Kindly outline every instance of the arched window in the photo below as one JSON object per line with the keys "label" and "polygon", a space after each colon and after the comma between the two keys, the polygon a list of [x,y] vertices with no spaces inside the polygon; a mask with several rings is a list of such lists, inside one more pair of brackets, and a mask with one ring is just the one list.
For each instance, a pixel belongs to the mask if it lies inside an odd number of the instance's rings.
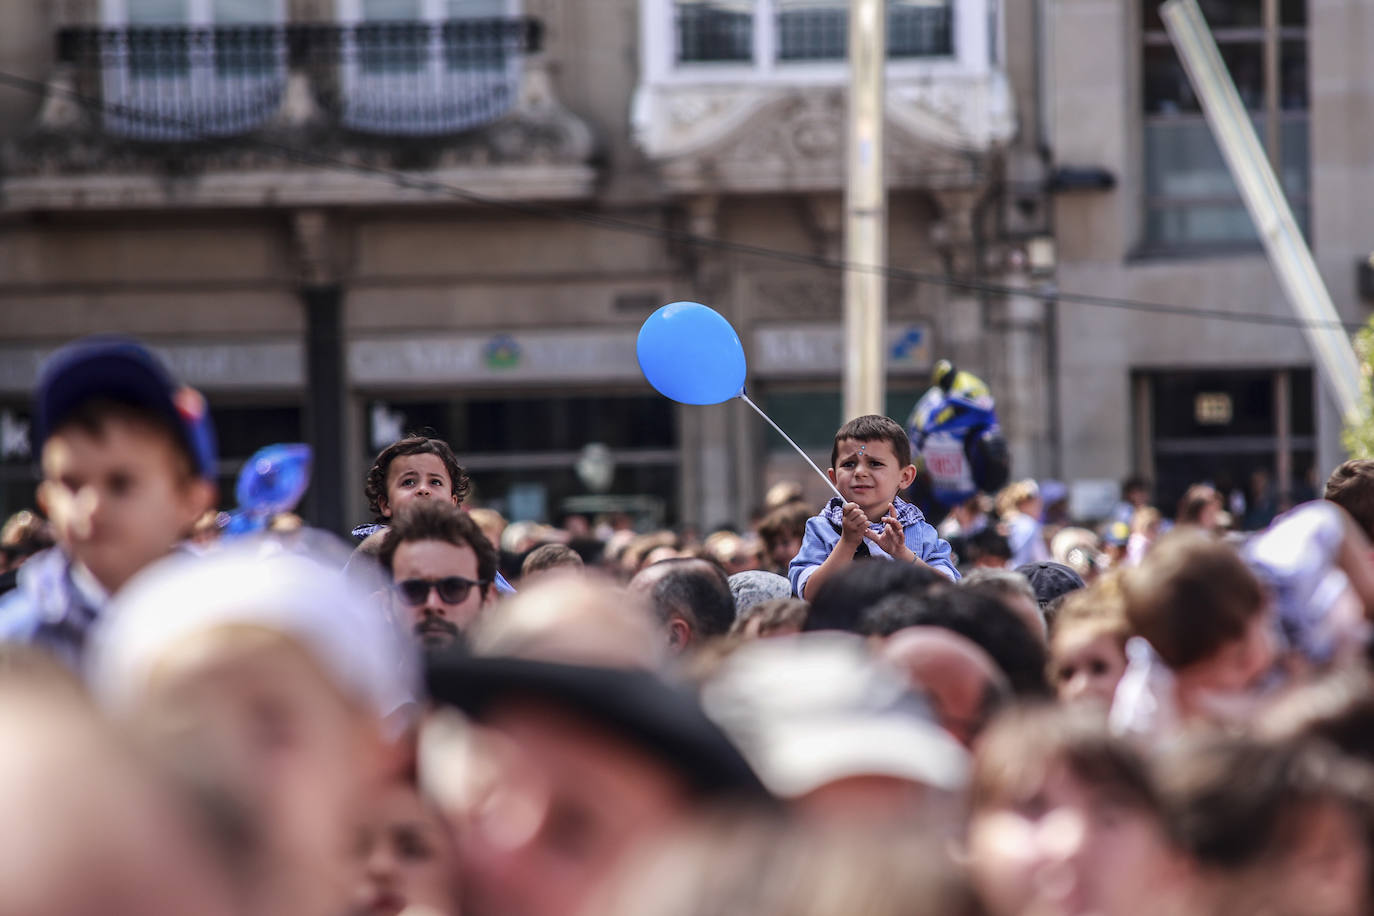
{"label": "arched window", "polygon": [[287,52],[285,34],[285,0],[102,0],[102,36],[99,49],[107,131],[134,139],[180,141],[242,133],[261,125],[274,114],[284,94],[287,77]]}
{"label": "arched window", "polygon": [[344,28],[341,51],[342,120],[347,127],[364,132],[391,135],[433,135],[457,132],[494,121],[511,108],[518,92],[520,72],[517,52],[520,48],[519,0],[339,0],[339,12]]}

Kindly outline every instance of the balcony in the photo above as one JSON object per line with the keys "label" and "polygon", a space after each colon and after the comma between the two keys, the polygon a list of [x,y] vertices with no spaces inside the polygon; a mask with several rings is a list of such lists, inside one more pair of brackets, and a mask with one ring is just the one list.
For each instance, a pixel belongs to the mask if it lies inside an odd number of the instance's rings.
{"label": "balcony", "polygon": [[[673,189],[694,194],[713,182],[738,191],[834,190],[841,186],[847,74],[848,4],[842,0],[641,0],[643,78],[637,89],[633,119],[637,139]],[[1001,0],[887,0],[887,115],[889,123],[889,176],[894,186],[967,185],[978,180],[969,157],[994,151],[1015,134],[1014,102],[1002,63]]]}
{"label": "balcony", "polygon": [[[58,60],[42,111],[26,135],[0,148],[4,207],[56,205],[64,192],[68,205],[137,205],[138,200],[156,201],[166,178],[195,179],[198,202],[231,205],[260,202],[263,194],[295,196],[300,202],[332,202],[358,192],[368,169],[420,170],[491,193],[519,196],[582,196],[591,186],[592,137],[588,128],[558,103],[542,61],[540,22],[529,17],[443,21],[188,27],[69,28],[58,34]],[[269,184],[294,170],[322,165],[356,168],[360,174],[321,176],[269,190]],[[386,190],[385,200],[425,197],[416,185]],[[99,180],[112,172],[131,176],[118,191]]]}

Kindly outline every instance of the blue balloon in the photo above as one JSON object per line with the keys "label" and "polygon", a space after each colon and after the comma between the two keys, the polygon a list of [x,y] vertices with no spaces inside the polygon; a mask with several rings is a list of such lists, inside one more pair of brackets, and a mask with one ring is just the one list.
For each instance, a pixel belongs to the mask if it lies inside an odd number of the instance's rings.
{"label": "blue balloon", "polygon": [[745,355],[739,338],[729,321],[713,309],[698,303],[685,301],[671,303],[658,309],[642,325],[637,342],[638,362],[645,377],[653,387],[666,397],[684,404],[705,405],[721,403],[742,394],[747,370]]}
{"label": "blue balloon", "polygon": [[230,519],[229,534],[246,533],[264,528],[268,519],[279,513],[294,510],[311,480],[312,451],[308,445],[297,443],[283,443],[266,446],[254,454],[243,467],[236,483],[236,496],[239,507]]}

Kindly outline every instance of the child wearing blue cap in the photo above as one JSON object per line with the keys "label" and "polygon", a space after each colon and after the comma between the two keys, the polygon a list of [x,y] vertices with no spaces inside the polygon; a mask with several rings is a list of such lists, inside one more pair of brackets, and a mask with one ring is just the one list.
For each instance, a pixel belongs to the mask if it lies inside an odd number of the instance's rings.
{"label": "child wearing blue cap", "polygon": [[42,476],[37,492],[38,503],[53,525],[57,546],[31,559],[21,571],[17,588],[0,601],[0,640],[38,644],[74,667],[81,665],[87,630],[100,617],[111,596],[144,567],[166,555],[188,535],[196,519],[215,505],[215,440],[205,401],[196,391],[179,384],[144,346],[127,338],[100,336],[79,340],[55,352],[40,369],[35,399],[35,441],[40,453]]}
{"label": "child wearing blue cap", "polygon": [[961,578],[951,559],[950,546],[925,519],[919,508],[900,499],[899,492],[912,484],[917,470],[911,462],[911,444],[903,428],[888,417],[868,415],[849,421],[836,432],[828,475],[844,498],[832,498],[821,513],[807,521],[802,546],[787,570],[794,594],[803,598],[814,594],[820,584],[861,556],[927,565],[953,580]]}

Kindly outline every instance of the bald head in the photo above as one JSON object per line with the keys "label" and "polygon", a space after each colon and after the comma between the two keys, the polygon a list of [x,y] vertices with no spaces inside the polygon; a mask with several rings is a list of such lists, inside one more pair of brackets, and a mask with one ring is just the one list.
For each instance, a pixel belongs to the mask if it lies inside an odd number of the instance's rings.
{"label": "bald head", "polygon": [[992,714],[1012,694],[1008,681],[991,657],[974,642],[943,627],[919,626],[904,629],[892,635],[884,645],[881,655],[906,676],[910,685],[930,699],[942,727],[966,746],[970,746]]}
{"label": "bald head", "polygon": [[551,570],[517,595],[489,609],[477,623],[471,642],[475,654],[511,656],[577,664],[654,669],[664,661],[662,642],[641,596],[630,594],[607,579],[579,571]]}
{"label": "bald head", "polygon": [[644,596],[666,629],[670,648],[680,652],[693,642],[727,634],[735,619],[734,600],[725,571],[715,564],[702,559],[685,558],[661,561],[645,568],[632,579],[629,585],[630,593]]}

